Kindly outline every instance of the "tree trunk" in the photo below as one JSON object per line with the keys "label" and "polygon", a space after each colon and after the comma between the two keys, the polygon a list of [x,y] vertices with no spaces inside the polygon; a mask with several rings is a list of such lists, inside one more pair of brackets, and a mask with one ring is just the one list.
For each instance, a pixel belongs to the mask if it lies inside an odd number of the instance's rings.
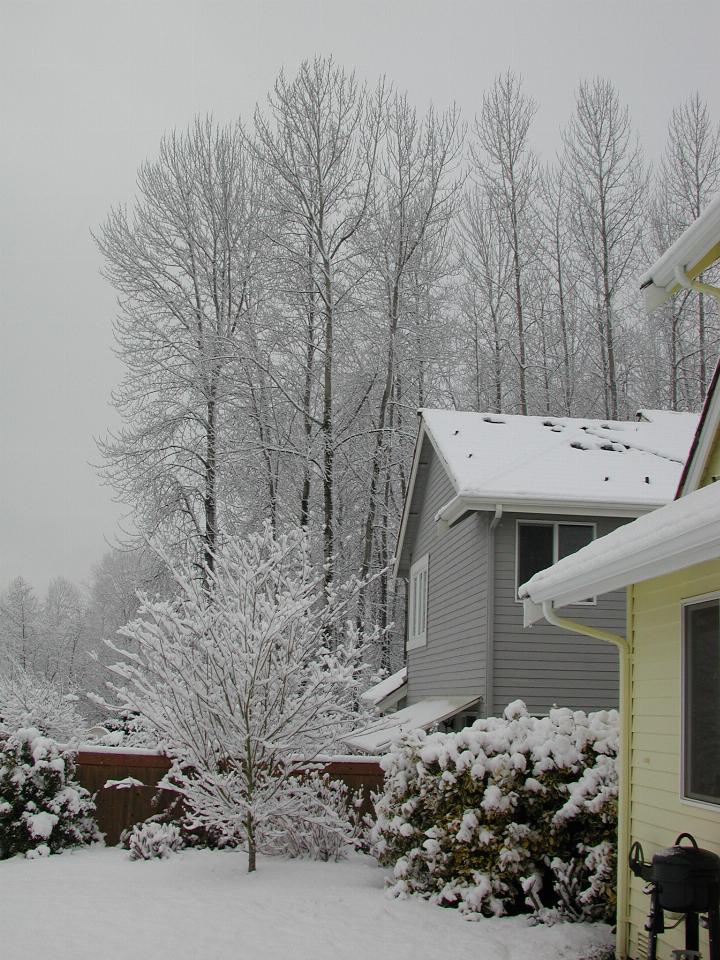
{"label": "tree trunk", "polygon": [[214,571],[217,540],[217,432],[216,385],[213,384],[207,406],[207,429],[205,482],[204,501],[205,525],[204,546],[205,586],[208,587],[208,578],[212,576]]}

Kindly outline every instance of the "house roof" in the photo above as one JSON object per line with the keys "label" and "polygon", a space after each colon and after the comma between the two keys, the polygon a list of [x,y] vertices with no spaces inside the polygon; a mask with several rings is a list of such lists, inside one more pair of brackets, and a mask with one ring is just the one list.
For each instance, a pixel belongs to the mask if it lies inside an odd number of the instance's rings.
{"label": "house roof", "polygon": [[611,421],[602,419],[526,416],[446,410],[422,409],[412,471],[396,548],[396,575],[400,568],[405,534],[424,439],[428,438],[448,474],[454,490],[453,498],[440,509],[436,519],[452,523],[469,510],[493,510],[499,505],[509,509],[583,515],[638,516],[672,500],[698,420],[698,415],[648,409],[640,410],[636,421]]}
{"label": "house roof", "polygon": [[[540,572],[519,588],[519,595],[524,600],[526,626],[542,618],[542,603],[564,606],[588,596],[600,594],[720,556],[720,481],[700,488],[709,458],[720,437],[720,363],[716,368],[677,489],[676,500],[649,516],[645,516],[595,541],[571,556]],[[720,259],[720,194],[650,269],[641,280],[648,311],[658,306],[678,289],[677,268],[688,277],[694,277]]]}
{"label": "house roof", "polygon": [[674,273],[678,267],[691,279],[696,277],[720,258],[720,194],[705,209],[699,218],[690,225],[641,278],[640,285],[645,297],[646,309],[650,312],[659,306],[681,287]]}
{"label": "house roof", "polygon": [[382,717],[366,728],[344,738],[344,742],[351,747],[372,754],[384,750],[394,738],[405,730],[426,729],[459,713],[477,703],[480,698],[476,697],[454,697],[432,698],[419,701],[394,713]]}
{"label": "house roof", "polygon": [[364,703],[377,708],[381,703],[393,694],[397,694],[406,685],[407,679],[407,668],[403,667],[398,671],[390,675],[366,690],[359,696]]}
{"label": "house roof", "polygon": [[531,624],[542,617],[541,603],[550,601],[558,607],[678,570],[720,556],[720,484],[711,484],[683,497],[664,507],[615,530],[537,574],[519,588],[519,596],[526,602],[526,622]]}
{"label": "house roof", "polygon": [[566,504],[630,505],[650,509],[668,502],[673,496],[698,419],[696,414],[649,410],[640,411],[638,420],[626,422],[579,418],[502,415],[440,410],[422,410],[421,415],[426,430],[449,475],[458,496],[501,502],[545,501]]}

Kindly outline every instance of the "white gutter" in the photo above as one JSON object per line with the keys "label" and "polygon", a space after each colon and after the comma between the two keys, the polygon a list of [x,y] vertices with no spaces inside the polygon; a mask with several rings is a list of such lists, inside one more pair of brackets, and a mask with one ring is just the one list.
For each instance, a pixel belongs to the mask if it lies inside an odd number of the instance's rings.
{"label": "white gutter", "polygon": [[507,497],[507,492],[495,491],[482,496],[457,494],[437,511],[434,518],[436,522],[441,522],[451,527],[465,512],[493,512],[499,504],[504,511],[531,513],[540,513],[637,518],[667,504],[668,498],[637,501],[619,501],[615,503],[605,498],[596,500],[584,499],[575,501],[560,497],[555,498]]}

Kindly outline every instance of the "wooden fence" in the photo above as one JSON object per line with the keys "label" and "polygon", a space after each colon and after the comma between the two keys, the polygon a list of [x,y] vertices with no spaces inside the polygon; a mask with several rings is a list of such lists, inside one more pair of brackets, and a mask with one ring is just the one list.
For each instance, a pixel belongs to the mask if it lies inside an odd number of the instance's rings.
{"label": "wooden fence", "polygon": [[[171,765],[166,757],[155,751],[92,747],[79,750],[76,756],[76,776],[81,785],[96,795],[97,818],[100,829],[105,835],[107,845],[118,844],[122,831],[167,809],[176,797],[171,791],[158,790],[157,785]],[[322,759],[322,767],[332,778],[342,780],[353,790],[362,790],[365,810],[372,810],[370,795],[382,788],[383,774],[377,759],[365,757],[333,757]],[[108,780],[123,781],[130,778],[143,785],[105,787]]]}

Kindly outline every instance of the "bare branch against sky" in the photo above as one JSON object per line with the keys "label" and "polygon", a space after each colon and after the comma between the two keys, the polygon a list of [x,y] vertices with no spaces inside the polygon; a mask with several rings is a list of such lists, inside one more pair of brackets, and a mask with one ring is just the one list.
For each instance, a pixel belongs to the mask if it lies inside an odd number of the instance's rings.
{"label": "bare branch against sky", "polygon": [[114,292],[100,276],[100,255],[89,236],[113,206],[133,200],[137,168],[157,153],[162,134],[211,111],[221,123],[241,116],[249,120],[283,66],[292,76],[302,59],[325,54],[373,85],[382,74],[423,110],[431,99],[441,111],[455,101],[468,121],[481,109],[483,93],[502,70],[514,70],[538,107],[532,147],[548,162],[560,146],[559,129],[571,115],[578,82],[599,75],[610,78],[629,110],[648,159],[658,162],[672,109],[697,89],[716,121],[720,113],[716,42],[720,26],[718,0],[690,0],[679,19],[676,5],[662,0],[606,0],[590,4],[582,0],[430,2],[426,0],[352,0],[255,2],[186,0],[4,2],[0,6],[0,289],[2,293],[0,363],[0,586],[19,573],[43,589],[56,573],[81,581],[100,557],[122,511],[88,462],[98,459],[93,439],[118,424],[108,399],[122,372],[112,352],[111,320],[115,312]]}

